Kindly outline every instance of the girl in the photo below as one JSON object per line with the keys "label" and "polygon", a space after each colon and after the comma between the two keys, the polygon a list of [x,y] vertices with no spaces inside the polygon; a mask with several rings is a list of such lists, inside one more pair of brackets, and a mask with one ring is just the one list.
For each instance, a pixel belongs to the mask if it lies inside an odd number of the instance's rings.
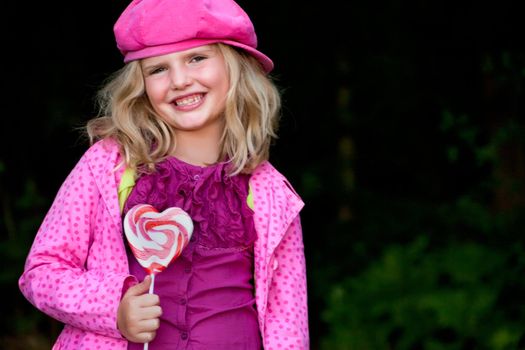
{"label": "girl", "polygon": [[[299,213],[304,204],[287,181],[268,161],[270,144],[275,135],[281,97],[268,75],[273,67],[272,61],[256,49],[257,41],[252,23],[244,11],[232,0],[133,0],[113,26],[117,44],[126,65],[112,77],[100,93],[101,116],[90,121],[86,127],[92,144],[62,185],[36,236],[19,283],[21,291],[35,307],[66,324],[53,349],[141,349],[147,341],[151,349],[309,349],[305,264]],[[190,214],[195,224],[192,239],[179,258],[155,278],[155,294],[147,294],[151,282],[130,251],[123,236],[122,218],[135,204],[151,204],[160,212],[170,207],[180,207]]]}

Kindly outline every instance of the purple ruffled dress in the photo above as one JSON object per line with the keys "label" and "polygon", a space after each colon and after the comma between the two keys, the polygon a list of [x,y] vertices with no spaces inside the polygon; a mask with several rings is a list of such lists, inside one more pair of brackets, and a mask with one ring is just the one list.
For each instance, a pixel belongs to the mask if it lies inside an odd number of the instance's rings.
{"label": "purple ruffled dress", "polygon": [[[193,218],[194,228],[191,240],[180,256],[155,278],[155,294],[159,295],[163,313],[156,337],[149,345],[150,350],[190,349],[195,350],[258,350],[262,348],[255,304],[253,272],[254,268],[253,249],[256,233],[253,221],[253,212],[247,205],[249,175],[242,174],[232,177],[227,176],[228,163],[219,163],[205,167],[195,166],[171,157],[157,165],[156,172],[139,178],[125,205],[124,214],[136,204],[152,204],[159,212],[175,205],[183,209]],[[136,260],[128,248],[128,255],[131,273],[140,280],[144,279],[146,273]],[[142,350],[143,344],[130,343],[127,349]]]}

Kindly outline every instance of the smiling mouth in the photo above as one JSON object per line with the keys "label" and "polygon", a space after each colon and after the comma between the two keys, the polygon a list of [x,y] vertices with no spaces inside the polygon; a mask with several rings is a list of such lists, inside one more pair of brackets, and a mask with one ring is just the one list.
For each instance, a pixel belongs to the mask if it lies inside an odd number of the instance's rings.
{"label": "smiling mouth", "polygon": [[202,100],[203,96],[202,94],[196,94],[194,95],[186,96],[182,98],[174,100],[176,106],[182,106],[180,107],[190,106],[198,103]]}

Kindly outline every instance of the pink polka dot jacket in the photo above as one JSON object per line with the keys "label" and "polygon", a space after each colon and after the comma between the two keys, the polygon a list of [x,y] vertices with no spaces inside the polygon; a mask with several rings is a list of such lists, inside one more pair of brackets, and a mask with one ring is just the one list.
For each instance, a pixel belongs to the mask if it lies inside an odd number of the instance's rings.
{"label": "pink polka dot jacket", "polygon": [[[85,350],[127,349],[127,343],[116,327],[117,309],[123,292],[138,281],[129,273],[128,262],[123,238],[121,217],[117,189],[124,169],[114,170],[121,159],[116,142],[108,139],[95,144],[88,149],[63,183],[36,236],[27,258],[24,271],[19,280],[19,287],[24,295],[36,308],[65,324],[64,328],[52,349]],[[309,349],[309,341],[305,261],[301,226],[299,213],[304,204],[288,182],[269,162],[264,162],[255,170],[250,179],[250,185],[253,192],[254,222],[258,237],[254,244],[255,288],[259,325],[265,350],[290,349]]]}

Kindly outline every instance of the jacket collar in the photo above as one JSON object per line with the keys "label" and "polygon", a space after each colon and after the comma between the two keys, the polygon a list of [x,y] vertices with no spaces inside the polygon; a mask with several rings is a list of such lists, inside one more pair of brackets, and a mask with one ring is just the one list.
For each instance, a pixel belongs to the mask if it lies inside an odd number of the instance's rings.
{"label": "jacket collar", "polygon": [[94,144],[89,151],[90,153],[88,159],[90,167],[94,175],[94,178],[101,195],[102,199],[109,211],[116,227],[120,230],[122,225],[118,199],[118,182],[122,174],[123,167],[117,168],[121,158],[118,145],[113,139],[105,139]]}
{"label": "jacket collar", "polygon": [[255,170],[250,179],[250,185],[253,191],[254,203],[255,208],[254,213],[255,226],[258,234],[258,239],[256,243],[267,259],[271,256],[277,246],[281,241],[293,220],[298,216],[300,211],[303,207],[304,203],[284,176],[280,173],[266,160]]}

